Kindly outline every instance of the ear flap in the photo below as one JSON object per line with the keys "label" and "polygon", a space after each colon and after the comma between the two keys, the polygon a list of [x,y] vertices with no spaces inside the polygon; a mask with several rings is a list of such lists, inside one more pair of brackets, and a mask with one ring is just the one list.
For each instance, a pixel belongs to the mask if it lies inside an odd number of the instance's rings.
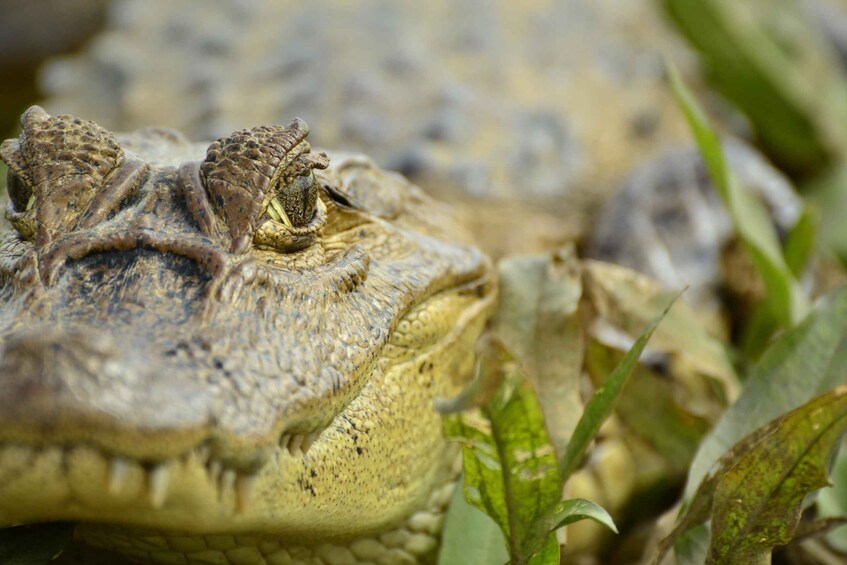
{"label": "ear flap", "polygon": [[290,168],[326,168],[328,161],[324,154],[312,154],[310,146],[305,140],[308,134],[308,128],[303,120],[295,119],[288,127],[272,126],[257,127],[249,130],[241,130],[214,142],[208,149],[206,157],[200,167],[201,176],[214,209],[226,224],[230,237],[230,249],[234,254],[247,252],[255,228],[273,196],[273,190],[285,171]]}

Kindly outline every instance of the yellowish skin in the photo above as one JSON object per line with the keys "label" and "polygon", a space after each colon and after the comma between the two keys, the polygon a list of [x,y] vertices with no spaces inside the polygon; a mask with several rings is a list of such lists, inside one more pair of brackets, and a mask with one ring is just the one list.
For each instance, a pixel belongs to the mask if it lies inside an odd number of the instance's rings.
{"label": "yellowish skin", "polygon": [[[414,324],[423,314],[453,317],[454,329],[419,355],[406,354],[417,336],[412,333],[397,336],[402,347],[392,348],[391,356],[378,365],[371,382],[341,416],[317,439],[306,454],[280,447],[258,474],[250,501],[242,511],[236,511],[236,492],[211,476],[207,464],[196,451],[167,464],[172,468],[167,498],[161,508],[152,508],[148,474],[142,466],[133,462],[119,488],[110,488],[109,460],[97,450],[85,445],[35,450],[22,444],[0,448],[4,469],[22,466],[27,472],[14,474],[0,489],[6,521],[42,521],[47,514],[55,519],[93,522],[80,527],[79,536],[92,545],[117,551],[145,562],[181,562],[174,554],[183,555],[188,563],[206,563],[212,553],[220,553],[229,563],[251,565],[290,563],[288,556],[301,555],[294,563],[333,562],[332,557],[356,555],[340,549],[359,541],[359,554],[383,558],[379,562],[405,563],[432,556],[437,544],[441,521],[459,471],[456,467],[456,449],[444,442],[439,415],[433,409],[433,400],[456,395],[465,383],[474,362],[473,345],[489,314],[491,303],[454,295],[441,298],[412,311],[406,319]],[[396,548],[378,540],[381,550],[361,543],[362,539],[379,540],[392,533],[406,542]],[[308,474],[312,468],[319,470],[307,490],[287,478]],[[363,430],[355,444],[335,426]],[[145,528],[102,527],[99,523],[118,524],[129,522]],[[250,543],[229,547],[232,536]],[[261,543],[272,549],[265,554],[258,550]],[[282,521],[285,531],[276,531]]]}
{"label": "yellowish skin", "polygon": [[[381,172],[365,158],[341,155],[324,171],[326,157],[314,157],[304,140],[305,125],[242,132],[221,140],[204,163],[223,168],[230,185],[248,179],[240,191],[260,185],[266,196],[245,201],[215,200],[214,171],[203,169],[198,178],[177,168],[205,151],[170,132],[150,131],[119,139],[94,124],[49,116],[36,107],[24,114],[22,138],[5,143],[0,153],[19,179],[8,216],[16,228],[0,242],[0,268],[6,300],[0,311],[0,478],[0,526],[59,520],[78,521],[77,541],[120,553],[138,563],[413,563],[433,560],[444,510],[457,480],[456,448],[445,443],[434,400],[456,395],[468,381],[474,365],[474,344],[492,311],[496,293],[489,260],[471,248],[451,241],[466,239],[444,208],[398,177]],[[279,168],[298,166],[314,177],[316,231],[301,241],[309,227],[278,225],[266,213],[269,202],[288,189],[289,174]],[[256,223],[254,242],[238,237],[239,215],[254,202],[262,203],[246,221]],[[207,225],[190,195],[197,188],[210,197],[212,219]],[[73,177],[92,158],[107,170],[103,177]],[[95,206],[118,210],[95,223],[84,219]],[[134,196],[103,201],[123,181]],[[243,172],[269,163],[267,183]],[[364,337],[355,333],[371,319],[387,320]],[[106,272],[111,286],[86,287]],[[218,294],[191,294],[194,282]],[[126,170],[145,172],[129,181],[120,180]],[[241,350],[237,340],[246,332],[254,335]],[[85,252],[71,245],[82,238]],[[67,256],[55,263],[56,248]],[[80,200],[88,190],[94,204]],[[274,366],[291,367],[290,377]],[[255,139],[260,152],[248,150]]]}

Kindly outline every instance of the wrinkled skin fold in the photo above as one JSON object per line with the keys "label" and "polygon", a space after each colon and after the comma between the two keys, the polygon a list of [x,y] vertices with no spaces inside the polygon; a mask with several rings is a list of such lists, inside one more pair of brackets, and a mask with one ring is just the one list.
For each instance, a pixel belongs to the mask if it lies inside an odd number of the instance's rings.
{"label": "wrinkled skin fold", "polygon": [[109,526],[87,526],[90,540],[109,545],[101,532],[135,528],[182,534],[243,534],[296,546],[345,543],[397,527],[432,500],[433,491],[455,479],[454,452],[446,447],[432,400],[456,394],[468,379],[474,363],[473,345],[490,313],[496,292],[489,260],[468,244],[447,210],[398,177],[381,171],[363,157],[315,153],[305,140],[308,130],[302,121],[238,131],[209,145],[188,143],[175,131],[150,129],[119,137],[90,122],[69,116],[50,116],[36,106],[23,114],[21,137],[3,142],[0,154],[9,167],[10,202],[5,213],[12,226],[0,243],[0,526],[64,519]]}

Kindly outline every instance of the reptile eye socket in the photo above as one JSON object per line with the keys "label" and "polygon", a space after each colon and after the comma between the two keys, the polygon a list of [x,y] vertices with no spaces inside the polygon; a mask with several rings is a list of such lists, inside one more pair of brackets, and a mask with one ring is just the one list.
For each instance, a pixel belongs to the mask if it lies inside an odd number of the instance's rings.
{"label": "reptile eye socket", "polygon": [[28,210],[32,205],[32,200],[33,194],[32,190],[20,176],[10,169],[7,172],[7,191],[15,211],[22,213]]}
{"label": "reptile eye socket", "polygon": [[290,227],[301,227],[309,223],[315,214],[317,201],[318,187],[312,172],[308,170],[306,174],[293,177],[285,178],[280,182],[280,186],[275,197],[271,200],[268,212],[274,220],[281,222]]}

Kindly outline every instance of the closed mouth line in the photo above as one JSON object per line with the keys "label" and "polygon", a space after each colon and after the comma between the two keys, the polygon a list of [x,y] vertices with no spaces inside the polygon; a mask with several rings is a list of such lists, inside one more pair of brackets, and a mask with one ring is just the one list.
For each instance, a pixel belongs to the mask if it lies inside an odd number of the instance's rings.
{"label": "closed mouth line", "polygon": [[[205,444],[180,455],[161,461],[142,461],[124,455],[106,452],[89,444],[43,445],[31,443],[5,442],[0,444],[0,479],[9,478],[9,473],[25,472],[25,466],[5,467],[13,460],[18,463],[27,463],[53,449],[61,468],[67,468],[72,452],[83,447],[104,460],[107,471],[104,483],[103,494],[112,497],[118,497],[123,494],[135,483],[140,471],[144,487],[144,491],[150,506],[155,511],[164,507],[169,495],[173,474],[179,471],[179,466],[199,465],[204,469],[207,479],[215,488],[219,502],[231,495],[235,502],[234,512],[239,515],[247,510],[261,468],[249,470],[237,469],[212,456],[210,447]],[[318,439],[325,428],[303,434],[282,434],[279,444],[280,453],[296,458],[304,457]]]}

